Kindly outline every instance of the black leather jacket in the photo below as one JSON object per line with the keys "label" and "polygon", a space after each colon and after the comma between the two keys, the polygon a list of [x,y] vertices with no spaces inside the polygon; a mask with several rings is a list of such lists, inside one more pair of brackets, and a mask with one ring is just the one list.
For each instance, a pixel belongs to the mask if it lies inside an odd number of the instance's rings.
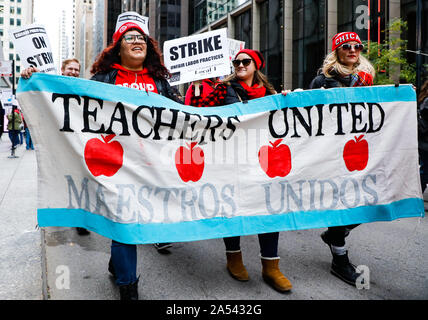
{"label": "black leather jacket", "polygon": [[335,75],[332,77],[326,77],[323,73],[319,72],[317,76],[313,79],[309,86],[309,89],[325,88],[326,89],[330,88],[343,87],[349,87],[351,82],[351,78],[350,76],[344,77],[338,76],[340,75]]}
{"label": "black leather jacket", "polygon": [[[154,80],[158,93],[166,97],[179,103],[183,103],[183,102],[179,95],[170,85],[167,80],[160,78],[154,78]],[[106,73],[98,73],[91,77],[90,80],[93,80],[106,83],[115,84],[116,78],[118,71],[117,69],[113,69]]]}

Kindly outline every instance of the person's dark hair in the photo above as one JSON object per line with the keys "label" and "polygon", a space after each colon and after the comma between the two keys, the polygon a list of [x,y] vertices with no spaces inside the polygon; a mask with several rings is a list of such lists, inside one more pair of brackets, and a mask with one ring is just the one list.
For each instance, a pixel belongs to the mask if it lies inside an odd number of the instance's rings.
{"label": "person's dark hair", "polygon": [[421,104],[427,97],[428,99],[428,80],[426,80],[422,86],[418,97],[418,104]]}
{"label": "person's dark hair", "polygon": [[[157,78],[170,78],[171,74],[164,65],[162,61],[162,55],[160,50],[158,46],[158,42],[151,37],[147,36],[147,54],[143,64],[143,66],[147,68],[148,72],[152,77]],[[101,73],[106,73],[112,70],[112,65],[115,63],[120,64],[120,55],[119,57],[120,48],[123,36],[115,43],[112,43],[108,46],[97,56],[96,60],[92,66],[91,71],[92,74]],[[135,29],[129,29],[132,30],[139,30]]]}

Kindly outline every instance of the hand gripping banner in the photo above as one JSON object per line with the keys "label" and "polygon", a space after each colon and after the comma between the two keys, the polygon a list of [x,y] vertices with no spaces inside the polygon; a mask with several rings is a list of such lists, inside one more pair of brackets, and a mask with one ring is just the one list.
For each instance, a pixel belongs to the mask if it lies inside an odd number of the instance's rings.
{"label": "hand gripping banner", "polygon": [[120,242],[140,244],[147,243],[188,241],[271,232],[354,224],[425,216],[418,169],[416,101],[415,93],[410,85],[348,88],[294,92],[284,96],[280,94],[217,108],[198,108],[178,104],[157,94],[76,78],[35,73],[29,80],[20,80],[18,96],[36,147],[38,166],[38,222],[40,226],[83,227]]}

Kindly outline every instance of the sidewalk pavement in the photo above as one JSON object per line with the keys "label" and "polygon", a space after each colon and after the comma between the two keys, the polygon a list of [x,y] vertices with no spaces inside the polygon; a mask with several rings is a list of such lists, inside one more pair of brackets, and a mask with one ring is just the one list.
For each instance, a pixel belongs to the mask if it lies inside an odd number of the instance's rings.
{"label": "sidewalk pavement", "polygon": [[[241,237],[241,243],[245,263],[251,280],[244,283],[233,280],[226,272],[223,239],[176,243],[168,254],[161,255],[150,245],[138,245],[138,272],[141,276],[139,287],[140,300],[305,300],[336,299],[341,300],[428,299],[428,218],[407,218],[388,222],[378,222],[361,225],[351,233],[347,242],[352,263],[369,266],[370,275],[370,289],[359,290],[338,280],[329,273],[331,259],[329,250],[319,237],[323,229],[280,232],[279,252],[281,269],[294,285],[290,294],[281,294],[271,289],[262,280],[257,236]],[[0,299],[21,299],[84,300],[119,299],[118,290],[107,271],[111,241],[93,232],[87,236],[79,236],[73,228],[52,227],[36,229],[37,187],[37,168],[35,151],[25,150],[25,144],[17,149],[18,158],[8,158],[10,145],[7,135],[3,135],[0,141],[0,222],[2,226],[0,234]]]}
{"label": "sidewalk pavement", "polygon": [[42,258],[41,231],[36,229],[37,221],[35,213],[36,208],[37,182],[37,171],[36,157],[34,151],[26,150],[25,143],[16,149],[17,158],[9,158],[11,144],[6,132],[0,139],[0,223],[1,227],[0,232],[0,299],[24,299],[28,300],[43,299],[42,282]]}

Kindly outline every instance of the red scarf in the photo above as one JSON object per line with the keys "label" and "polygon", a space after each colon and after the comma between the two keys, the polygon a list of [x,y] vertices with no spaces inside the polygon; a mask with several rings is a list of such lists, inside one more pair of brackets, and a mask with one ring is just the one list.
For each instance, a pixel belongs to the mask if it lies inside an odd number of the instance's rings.
{"label": "red scarf", "polygon": [[266,87],[264,86],[259,86],[259,84],[255,84],[251,87],[250,87],[245,83],[241,81],[239,81],[239,84],[244,88],[247,93],[250,100],[258,98],[263,97],[266,95]]}

